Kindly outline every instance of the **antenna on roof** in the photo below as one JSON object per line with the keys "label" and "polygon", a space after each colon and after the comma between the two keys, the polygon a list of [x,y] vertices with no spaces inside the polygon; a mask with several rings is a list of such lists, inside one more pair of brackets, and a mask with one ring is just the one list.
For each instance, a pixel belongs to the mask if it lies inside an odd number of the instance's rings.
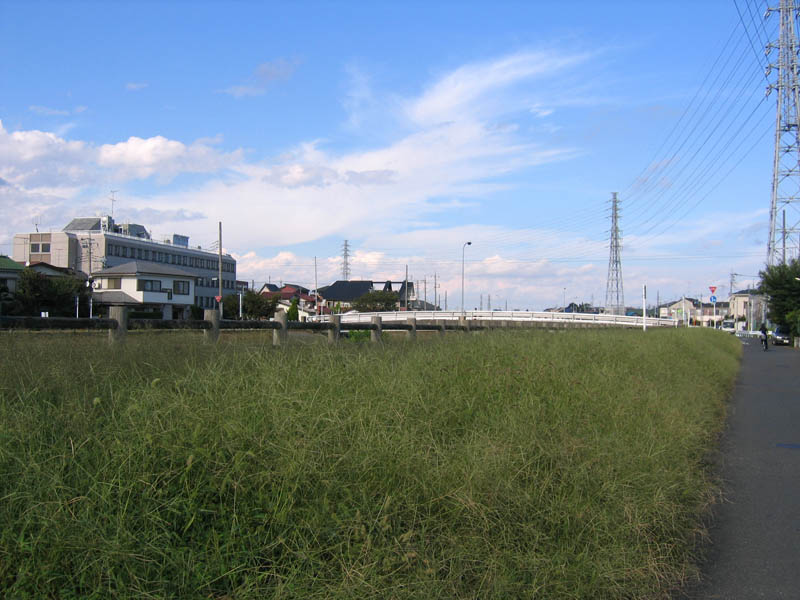
{"label": "antenna on roof", "polygon": [[115,195],[115,193],[119,191],[120,190],[110,190],[111,213],[110,215],[113,220],[114,213]]}
{"label": "antenna on roof", "polygon": [[40,216],[38,215],[36,216],[35,216],[32,222],[34,224],[36,232],[38,233],[39,231],[38,226],[39,228],[40,220]]}

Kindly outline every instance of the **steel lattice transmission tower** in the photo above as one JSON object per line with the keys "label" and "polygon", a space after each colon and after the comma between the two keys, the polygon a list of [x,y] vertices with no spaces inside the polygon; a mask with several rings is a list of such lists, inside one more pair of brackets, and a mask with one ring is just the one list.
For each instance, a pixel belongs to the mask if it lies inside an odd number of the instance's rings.
{"label": "steel lattice transmission tower", "polygon": [[777,91],[777,105],[772,190],[770,214],[770,229],[767,253],[767,265],[774,265],[786,262],[786,244],[792,234],[800,233],[800,133],[799,128],[800,92],[798,80],[798,45],[796,31],[798,12],[794,0],[780,0],[779,8],[767,8],[767,15],[777,11],[780,16],[779,42],[767,44],[765,53],[769,56],[773,50],[778,49],[778,60],[767,65],[767,75],[777,69],[777,80],[767,87],[767,94],[773,90]]}
{"label": "steel lattice transmission tower", "polygon": [[612,221],[610,235],[610,247],[608,273],[606,295],[605,312],[609,314],[622,315],[625,313],[621,260],[621,239],[619,227],[619,203],[616,192],[613,192],[611,202],[612,205],[611,216]]}
{"label": "steel lattice transmission tower", "polygon": [[350,254],[350,249],[348,240],[344,240],[342,251],[342,276],[344,281],[349,281],[351,271],[349,262]]}

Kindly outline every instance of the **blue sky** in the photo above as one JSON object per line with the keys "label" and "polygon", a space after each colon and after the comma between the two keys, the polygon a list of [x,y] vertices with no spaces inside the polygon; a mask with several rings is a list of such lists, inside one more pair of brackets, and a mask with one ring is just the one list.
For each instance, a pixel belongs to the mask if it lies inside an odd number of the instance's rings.
{"label": "blue sky", "polygon": [[627,305],[641,306],[641,284],[648,283],[649,301],[704,294],[712,284],[726,297],[731,271],[740,273],[738,288],[752,281],[765,259],[771,177],[774,95],[765,100],[761,42],[774,32],[776,16],[760,25],[764,2],[492,2],[389,3],[329,2],[20,3],[6,0],[0,7],[0,210],[0,252],[9,253],[13,232],[61,228],[73,216],[110,213],[109,190],[116,191],[115,218],[144,224],[154,235],[187,234],[195,244],[210,245],[222,220],[225,249],[237,256],[242,280],[313,283],[316,255],[320,285],[339,278],[342,240],[350,240],[354,278],[402,280],[406,263],[414,279],[439,280],[453,309],[460,297],[462,244],[466,241],[467,305],[500,307],[540,309],[570,300],[604,302],[608,259],[608,199],[615,190],[622,200],[623,270]]}

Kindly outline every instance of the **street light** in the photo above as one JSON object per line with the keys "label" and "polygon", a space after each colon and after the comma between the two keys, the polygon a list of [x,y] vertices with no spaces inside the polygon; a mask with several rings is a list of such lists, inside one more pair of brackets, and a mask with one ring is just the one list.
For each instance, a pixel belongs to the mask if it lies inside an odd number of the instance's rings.
{"label": "street light", "polygon": [[465,249],[467,245],[471,245],[471,241],[468,241],[463,244],[462,249],[462,286],[461,302],[462,314],[465,314],[464,305],[464,284],[465,262]]}

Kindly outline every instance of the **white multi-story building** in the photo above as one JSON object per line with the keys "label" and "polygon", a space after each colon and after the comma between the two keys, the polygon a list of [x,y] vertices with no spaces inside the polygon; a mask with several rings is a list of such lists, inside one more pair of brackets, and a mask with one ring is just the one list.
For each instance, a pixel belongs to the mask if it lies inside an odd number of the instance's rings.
{"label": "white multi-story building", "polygon": [[[135,224],[116,224],[111,216],[74,218],[62,231],[44,233],[36,232],[16,234],[13,241],[13,260],[27,264],[42,262],[55,266],[73,269],[91,278],[95,273],[133,261],[173,266],[196,278],[190,303],[202,308],[216,308],[215,296],[219,294],[218,275],[220,257],[217,252],[189,247],[189,237],[175,234],[171,239],[160,241],[152,239],[150,233],[143,226]],[[236,260],[228,254],[222,254],[222,280],[223,296],[237,293],[236,280]]]}

